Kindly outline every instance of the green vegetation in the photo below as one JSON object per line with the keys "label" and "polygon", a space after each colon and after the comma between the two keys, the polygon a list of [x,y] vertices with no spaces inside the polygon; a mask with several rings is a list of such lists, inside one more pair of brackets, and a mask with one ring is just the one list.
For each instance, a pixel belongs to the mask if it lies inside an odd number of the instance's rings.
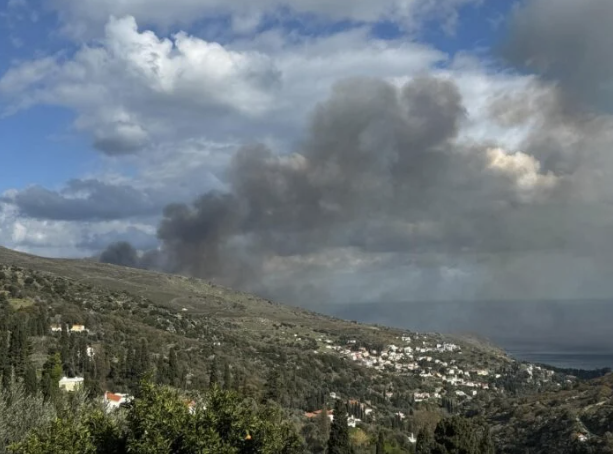
{"label": "green vegetation", "polygon": [[233,393],[214,388],[196,401],[192,412],[178,391],[144,382],[139,386],[138,397],[122,411],[109,414],[96,405],[84,405],[72,413],[62,415],[34,429],[22,440],[10,445],[9,452],[17,454],[52,454],[56,453],[73,454],[93,453],[186,454],[190,453],[231,454],[263,453],[268,454],[291,454],[304,452],[302,441],[291,424],[285,421],[281,410],[274,407],[260,407],[248,399],[242,399]]}
{"label": "green vegetation", "polygon": [[[45,260],[0,249],[0,454],[6,453],[9,445],[14,453],[73,452],[109,453],[113,452],[310,453],[398,454],[403,453],[580,453],[613,452],[613,378],[609,374],[591,381],[566,376],[569,371],[538,368],[513,361],[490,345],[453,339],[462,352],[415,353],[416,371],[399,371],[406,359],[394,363],[377,354],[380,364],[368,368],[363,362],[369,352],[386,350],[391,357],[390,344],[402,345],[402,336],[414,336],[413,347],[451,341],[437,334],[419,335],[382,327],[367,326],[326,317],[192,279],[108,266],[86,261]],[[106,414],[99,405],[105,391],[135,395],[132,405]],[[83,392],[67,393],[58,387],[61,377],[83,377]],[[471,374],[472,386],[455,385],[434,376],[457,376],[462,371]],[[185,401],[197,403],[192,415]],[[362,354],[362,363],[353,357]]]}

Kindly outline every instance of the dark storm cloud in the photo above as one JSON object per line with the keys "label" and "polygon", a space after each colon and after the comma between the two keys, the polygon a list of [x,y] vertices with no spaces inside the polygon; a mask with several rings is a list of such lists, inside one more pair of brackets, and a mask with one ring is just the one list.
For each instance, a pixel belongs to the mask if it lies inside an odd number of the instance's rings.
{"label": "dark storm cloud", "polygon": [[558,82],[576,111],[586,107],[594,107],[613,112],[613,30],[611,23],[613,16],[613,3],[609,0],[530,0],[523,3],[515,8],[509,26],[509,35],[503,50],[507,59],[519,67],[541,75],[548,80]]}
{"label": "dark storm cloud", "polygon": [[4,197],[3,201],[12,204],[18,208],[23,215],[40,219],[75,221],[104,220],[124,219],[136,216],[151,215],[157,214],[160,204],[147,194],[127,185],[115,185],[92,179],[86,180],[77,179],[69,181],[66,188],[60,191],[52,191],[39,186],[34,186]]}

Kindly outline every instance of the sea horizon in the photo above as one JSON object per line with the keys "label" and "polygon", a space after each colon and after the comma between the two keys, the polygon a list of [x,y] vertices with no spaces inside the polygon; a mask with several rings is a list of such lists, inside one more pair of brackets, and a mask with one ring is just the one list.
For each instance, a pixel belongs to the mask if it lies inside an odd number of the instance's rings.
{"label": "sea horizon", "polygon": [[384,325],[419,332],[438,332],[451,335],[473,335],[491,343],[518,360],[549,365],[554,367],[590,370],[613,367],[613,339],[609,337],[610,323],[613,318],[613,302],[609,300],[585,300],[522,301],[394,302],[332,304],[321,306],[317,310],[332,316],[366,323]]}

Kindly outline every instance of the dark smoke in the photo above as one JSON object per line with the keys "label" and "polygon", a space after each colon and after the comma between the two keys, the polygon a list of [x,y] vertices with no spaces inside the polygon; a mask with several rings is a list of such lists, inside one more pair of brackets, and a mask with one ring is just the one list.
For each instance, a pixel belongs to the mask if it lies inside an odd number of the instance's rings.
{"label": "dark smoke", "polygon": [[126,241],[121,241],[110,244],[100,255],[99,262],[127,267],[147,270],[172,271],[169,267],[166,255],[155,249],[146,251],[141,253],[130,243]]}
{"label": "dark smoke", "polygon": [[139,259],[137,250],[128,242],[117,242],[109,245],[101,254],[99,259],[101,263],[112,264],[127,267],[137,268],[139,264]]}
{"label": "dark smoke", "polygon": [[[544,230],[557,225],[566,208],[549,205],[553,199],[565,204],[563,185],[556,185],[555,176],[539,173],[538,163],[525,155],[509,156],[510,162],[496,162],[506,156],[502,151],[491,150],[491,144],[462,144],[456,139],[466,115],[458,88],[449,80],[423,76],[399,89],[381,80],[355,79],[338,83],[329,99],[314,111],[308,136],[298,154],[279,156],[260,144],[239,149],[228,170],[229,194],[206,193],[192,205],[172,205],[166,208],[158,233],[174,270],[291,298],[310,299],[313,295],[309,280],[334,260],[335,251],[379,258],[379,266],[397,267],[400,252],[408,257],[402,266],[438,268],[451,260],[474,260],[481,255],[558,250],[571,232],[535,234],[535,227]],[[274,262],[284,263],[296,262],[297,279],[308,287],[289,294],[276,283],[270,289]],[[520,179],[527,174],[526,184]]]}

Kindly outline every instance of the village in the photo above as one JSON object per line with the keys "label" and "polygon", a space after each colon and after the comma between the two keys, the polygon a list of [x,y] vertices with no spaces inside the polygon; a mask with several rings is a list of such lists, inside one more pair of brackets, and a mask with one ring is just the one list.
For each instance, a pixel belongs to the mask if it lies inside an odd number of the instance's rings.
{"label": "village", "polygon": [[[485,392],[505,392],[496,384],[503,376],[497,363],[491,365],[483,364],[473,358],[467,358],[460,345],[423,334],[414,334],[396,337],[396,341],[378,350],[361,346],[359,340],[351,339],[343,343],[334,341],[324,336],[317,337],[319,349],[312,351],[316,354],[335,354],[358,365],[381,373],[387,373],[419,379],[420,384],[412,392],[412,404],[429,403],[440,405],[445,398],[460,402],[468,401]],[[128,394],[106,391],[101,398],[107,411],[111,411],[130,401],[133,397]],[[347,399],[349,405],[359,406],[363,415],[368,419],[374,417],[375,410],[369,402],[360,402],[344,395],[339,391],[333,391],[329,393],[330,400]],[[546,381],[551,379],[553,371],[529,364],[521,365],[527,380]],[[84,388],[84,377],[62,377],[59,383],[60,388],[69,393]],[[60,332],[64,329],[72,333],[89,333],[88,329],[82,325],[69,325],[63,326],[56,324],[51,326],[51,332]],[[348,414],[348,426],[354,428],[364,421],[355,415]],[[310,419],[318,417],[323,410],[303,413],[305,418]],[[394,413],[400,421],[406,418],[405,410]],[[95,354],[92,346],[87,346],[87,353],[91,358]],[[328,420],[333,421],[334,415],[331,409],[326,412]],[[385,398],[389,400],[394,396],[391,390],[385,393]],[[411,433],[410,442],[415,443],[414,437]],[[193,401],[189,407],[193,410]]]}
{"label": "village", "polygon": [[[451,397],[458,401],[470,400],[483,392],[505,392],[496,383],[504,374],[498,370],[500,364],[495,364],[494,367],[482,364],[474,358],[470,360],[463,355],[462,348],[457,344],[431,338],[423,334],[413,334],[409,336],[398,336],[396,344],[390,344],[379,351],[356,345],[358,340],[350,340],[344,345],[335,345],[332,340],[321,337],[317,339],[324,344],[326,352],[333,352],[362,366],[382,372],[387,372],[402,376],[418,377],[421,381],[421,387],[413,392],[413,402],[439,401],[445,397]],[[545,382],[550,381],[555,372],[531,364],[520,365],[527,381]],[[386,393],[388,399],[393,396],[393,392]]]}

